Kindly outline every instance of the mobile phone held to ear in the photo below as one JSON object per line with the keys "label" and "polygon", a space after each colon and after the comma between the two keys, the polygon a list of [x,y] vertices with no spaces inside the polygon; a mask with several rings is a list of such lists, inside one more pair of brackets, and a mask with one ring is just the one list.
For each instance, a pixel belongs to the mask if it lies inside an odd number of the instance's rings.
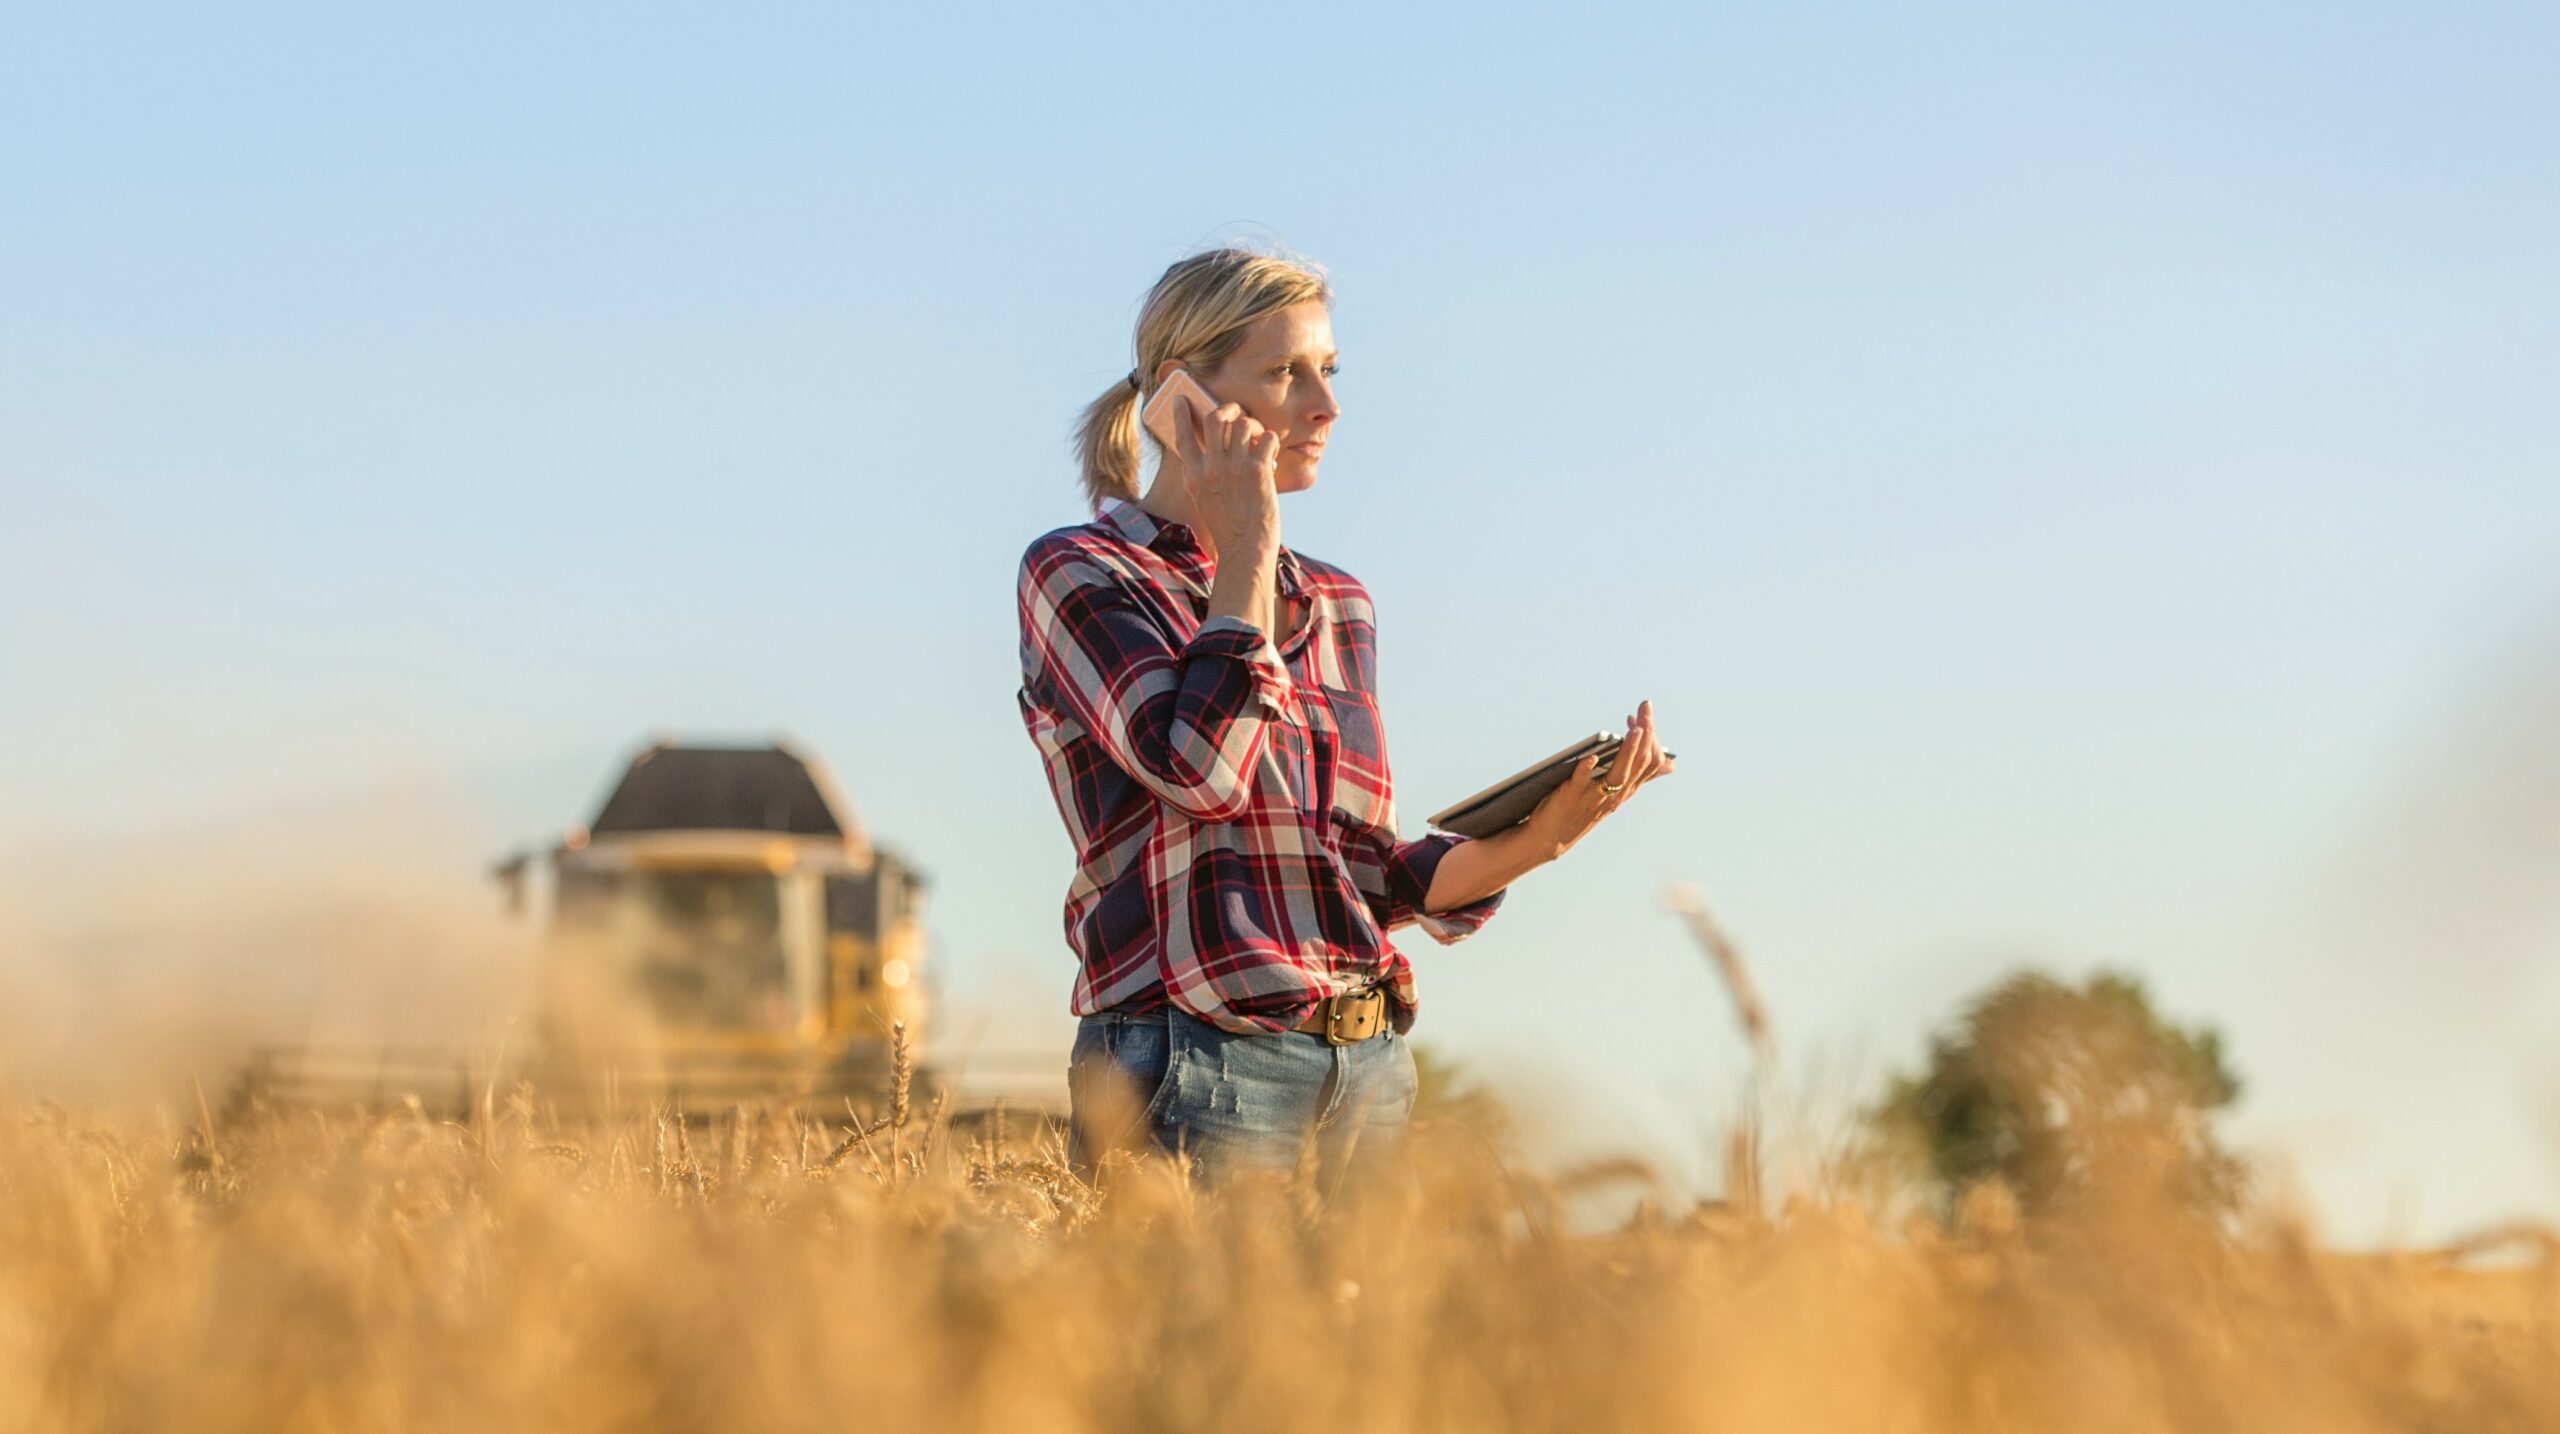
{"label": "mobile phone held to ear", "polygon": [[1217,408],[1218,402],[1192,378],[1187,369],[1177,367],[1159,388],[1141,415],[1141,422],[1157,439],[1168,454],[1178,452],[1174,426],[1180,419],[1176,405],[1187,402],[1196,406],[1198,416],[1204,419]]}

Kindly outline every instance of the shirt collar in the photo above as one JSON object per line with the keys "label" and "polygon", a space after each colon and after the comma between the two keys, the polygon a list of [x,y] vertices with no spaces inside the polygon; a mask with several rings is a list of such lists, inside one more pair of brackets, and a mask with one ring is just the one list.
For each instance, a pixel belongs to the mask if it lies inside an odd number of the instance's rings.
{"label": "shirt collar", "polygon": [[[1205,549],[1190,525],[1157,518],[1129,499],[1112,496],[1104,499],[1096,522],[1131,542],[1164,555],[1189,577],[1193,567],[1205,562]],[[1281,590],[1293,596],[1301,595],[1304,587],[1298,560],[1285,544],[1279,548],[1275,565]]]}

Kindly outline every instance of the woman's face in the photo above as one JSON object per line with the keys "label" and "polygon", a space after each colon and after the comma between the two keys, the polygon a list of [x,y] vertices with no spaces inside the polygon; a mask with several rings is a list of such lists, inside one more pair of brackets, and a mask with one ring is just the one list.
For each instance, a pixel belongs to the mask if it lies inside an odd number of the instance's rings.
{"label": "woman's face", "polygon": [[[1279,438],[1275,487],[1281,493],[1311,488],[1337,411],[1333,387],[1336,352],[1326,306],[1320,301],[1312,300],[1268,312],[1247,325],[1240,346],[1213,372],[1193,375],[1220,403],[1233,402]],[[1159,379],[1176,364],[1160,365]]]}

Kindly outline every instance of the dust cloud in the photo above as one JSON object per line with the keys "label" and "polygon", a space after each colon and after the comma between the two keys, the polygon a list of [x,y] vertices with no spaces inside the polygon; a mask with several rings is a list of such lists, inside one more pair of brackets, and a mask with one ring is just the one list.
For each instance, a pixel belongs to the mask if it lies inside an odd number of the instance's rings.
{"label": "dust cloud", "polygon": [[315,1042],[487,1047],[528,1026],[537,930],[531,918],[509,915],[468,804],[431,789],[405,788],[293,811],[75,845],[16,836],[0,841],[0,1083],[25,1096],[89,1102],[192,1102],[195,1080],[216,1100],[255,1044]]}

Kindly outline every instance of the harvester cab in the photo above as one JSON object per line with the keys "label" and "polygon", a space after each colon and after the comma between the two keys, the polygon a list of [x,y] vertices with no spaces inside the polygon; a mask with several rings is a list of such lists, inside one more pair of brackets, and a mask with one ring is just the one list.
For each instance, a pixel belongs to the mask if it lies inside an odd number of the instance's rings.
{"label": "harvester cab", "polygon": [[656,1049],[672,1064],[833,1068],[840,1081],[886,1070],[893,1030],[902,1023],[911,1053],[921,1051],[925,1025],[923,879],[901,855],[868,839],[822,767],[784,745],[732,748],[658,743],[637,755],[590,824],[570,830],[549,853],[553,898],[542,985],[541,1035],[548,1050],[604,1058],[636,1049]]}
{"label": "harvester cab", "polygon": [[529,1085],[556,1109],[669,1105],[704,1113],[759,1099],[839,1105],[886,1097],[903,1051],[911,1098],[931,1098],[941,1075],[927,1055],[923,878],[904,857],[870,839],[822,766],[786,745],[727,747],[660,742],[637,754],[590,823],[569,829],[547,852],[521,851],[494,868],[514,909],[523,911],[532,867],[547,863],[550,892],[535,1037],[523,1051],[479,1054],[416,1048],[278,1047],[257,1051],[234,1097],[306,1104],[414,1102],[450,1111]]}

